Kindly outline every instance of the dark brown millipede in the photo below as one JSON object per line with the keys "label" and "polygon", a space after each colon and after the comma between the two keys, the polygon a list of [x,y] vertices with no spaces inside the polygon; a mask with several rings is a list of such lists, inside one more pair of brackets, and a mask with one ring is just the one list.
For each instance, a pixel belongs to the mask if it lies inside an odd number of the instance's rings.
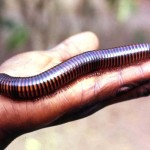
{"label": "dark brown millipede", "polygon": [[122,66],[138,62],[142,60],[148,60],[150,57],[150,44],[138,44],[134,45],[124,46],[108,49],[89,51],[78,55],[73,57],[62,63],[40,74],[34,76],[28,77],[13,77],[4,73],[0,73],[0,94],[1,94],[14,99],[35,99],[40,97],[45,96],[56,91],[73,80],[76,79],[81,76],[96,70],[100,69],[104,69]]}

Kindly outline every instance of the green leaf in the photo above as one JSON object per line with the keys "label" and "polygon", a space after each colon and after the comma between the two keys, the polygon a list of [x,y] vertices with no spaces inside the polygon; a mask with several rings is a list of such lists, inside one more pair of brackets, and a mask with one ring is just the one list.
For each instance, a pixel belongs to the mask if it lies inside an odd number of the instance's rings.
{"label": "green leaf", "polygon": [[136,1],[132,0],[119,0],[118,2],[118,6],[117,15],[118,21],[123,22],[127,20],[135,10],[136,6]]}
{"label": "green leaf", "polygon": [[9,37],[7,41],[7,45],[6,43],[7,47],[7,50],[12,50],[17,48],[23,45],[27,41],[28,37],[28,31],[23,27],[16,27],[13,31],[11,35]]}

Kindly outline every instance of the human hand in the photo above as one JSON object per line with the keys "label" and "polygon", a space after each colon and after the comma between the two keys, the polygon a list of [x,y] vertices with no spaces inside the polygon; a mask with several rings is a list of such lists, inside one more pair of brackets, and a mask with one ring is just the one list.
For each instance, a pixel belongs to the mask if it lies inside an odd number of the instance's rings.
{"label": "human hand", "polygon": [[[48,97],[43,98],[33,101],[16,101],[6,97],[0,95],[0,114],[1,118],[0,123],[0,147],[4,148],[15,138],[20,135],[24,133],[30,132],[45,127],[59,124],[81,118],[91,114],[103,107],[117,102],[134,98],[142,96],[148,95],[150,91],[149,76],[150,78],[150,70],[149,68],[150,62],[144,62],[137,65],[131,66],[124,68],[120,68],[113,70],[107,70],[106,72],[97,74],[87,75],[81,79],[77,80],[72,83],[66,88],[59,90],[58,94],[53,94]],[[51,50],[47,51],[35,51],[23,53],[13,57],[5,62],[0,66],[0,72],[9,74],[13,76],[29,76],[33,75],[38,74],[68,59],[71,57],[86,51],[97,49],[99,44],[97,37],[91,32],[88,32],[79,34],[68,39]]]}

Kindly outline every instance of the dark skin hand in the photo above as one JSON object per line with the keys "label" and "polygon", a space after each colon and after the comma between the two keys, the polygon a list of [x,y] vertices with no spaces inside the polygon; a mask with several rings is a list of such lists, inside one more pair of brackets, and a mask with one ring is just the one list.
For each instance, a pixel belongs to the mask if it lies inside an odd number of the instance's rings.
{"label": "dark skin hand", "polygon": [[[61,124],[70,121],[85,117],[106,106],[118,102],[135,98],[149,95],[150,91],[150,61],[146,61],[135,65],[122,67],[112,70],[107,70],[104,72],[97,71],[97,72],[85,76],[75,81],[69,85],[59,90],[58,92],[46,97],[44,97],[34,101],[17,101],[0,95],[0,149],[4,148],[12,141],[17,137],[25,133],[49,126]],[[0,72],[6,73],[15,76],[29,76],[33,75],[38,74],[78,54],[82,53],[86,51],[97,49],[99,45],[99,42],[97,38],[93,33],[89,32],[85,32],[74,36],[66,40],[51,50],[47,51],[35,51],[23,53],[15,56],[11,58],[5,62],[0,66]]]}

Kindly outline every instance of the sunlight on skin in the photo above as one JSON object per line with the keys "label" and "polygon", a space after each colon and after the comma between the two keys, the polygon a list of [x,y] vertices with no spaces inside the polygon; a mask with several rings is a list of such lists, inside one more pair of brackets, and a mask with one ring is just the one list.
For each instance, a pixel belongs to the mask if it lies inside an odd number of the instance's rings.
{"label": "sunlight on skin", "polygon": [[28,138],[26,141],[25,145],[26,144],[25,148],[26,146],[26,150],[32,150],[30,149],[35,150],[40,150],[42,147],[39,141],[33,138]]}

